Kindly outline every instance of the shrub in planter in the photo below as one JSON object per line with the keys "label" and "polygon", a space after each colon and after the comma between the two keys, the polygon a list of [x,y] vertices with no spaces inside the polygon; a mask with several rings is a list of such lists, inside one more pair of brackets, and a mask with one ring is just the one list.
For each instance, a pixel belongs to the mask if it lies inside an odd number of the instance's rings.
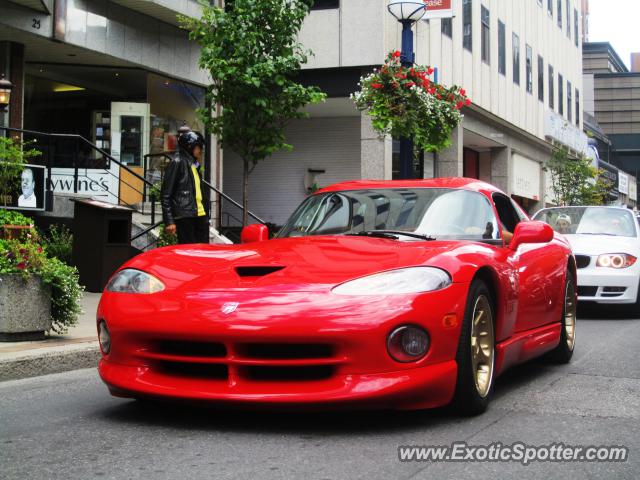
{"label": "shrub in planter", "polygon": [[359,83],[361,90],[351,96],[359,110],[364,111],[372,118],[372,126],[380,135],[390,135],[395,138],[405,137],[412,138],[417,149],[427,151],[438,151],[449,146],[451,142],[451,132],[461,121],[461,109],[471,103],[467,97],[465,90],[457,86],[446,87],[429,79],[434,70],[429,67],[416,65],[409,67],[403,66],[400,60],[400,52],[396,51],[389,54],[381,68],[362,78]]}
{"label": "shrub in planter", "polygon": [[[79,278],[77,269],[68,265],[56,258],[47,255],[35,231],[34,234],[27,234],[25,240],[13,239],[6,239],[0,240],[0,277],[9,275],[14,276],[19,274],[26,285],[33,277],[38,278],[50,293],[51,304],[50,311],[51,330],[57,333],[64,333],[72,326],[76,324],[78,315],[81,311],[80,305],[83,289],[78,282]],[[23,301],[30,301],[27,297]]]}
{"label": "shrub in planter", "polygon": [[57,258],[68,265],[72,265],[72,256],[73,234],[67,226],[63,225],[51,225],[44,233],[42,236],[45,250],[48,256]]}

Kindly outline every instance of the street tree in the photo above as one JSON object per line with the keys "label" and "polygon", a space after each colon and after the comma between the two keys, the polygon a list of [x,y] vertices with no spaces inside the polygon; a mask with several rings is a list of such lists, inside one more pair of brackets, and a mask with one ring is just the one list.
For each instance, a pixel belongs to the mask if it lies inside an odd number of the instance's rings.
{"label": "street tree", "polygon": [[222,147],[238,154],[243,163],[243,225],[248,223],[248,193],[249,176],[258,163],[278,151],[290,151],[294,147],[286,142],[284,128],[291,120],[307,117],[301,107],[323,101],[325,96],[318,88],[301,85],[295,78],[310,53],[297,40],[304,19],[308,14],[314,0],[228,0],[223,8],[203,3],[203,13],[200,19],[182,18],[183,27],[190,31],[189,38],[202,46],[199,64],[212,78],[207,90],[207,105],[222,107],[214,116],[210,110],[202,109],[200,113],[208,131],[216,135]]}
{"label": "street tree", "polygon": [[602,205],[611,187],[610,181],[602,176],[600,171],[591,164],[591,160],[583,156],[571,157],[566,147],[559,147],[554,149],[553,155],[544,169],[550,173],[551,189],[553,196],[552,202],[560,206]]}

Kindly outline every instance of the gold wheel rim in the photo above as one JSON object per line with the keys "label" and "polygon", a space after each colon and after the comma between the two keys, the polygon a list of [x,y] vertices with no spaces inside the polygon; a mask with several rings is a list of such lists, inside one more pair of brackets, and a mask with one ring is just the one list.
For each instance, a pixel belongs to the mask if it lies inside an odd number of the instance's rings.
{"label": "gold wheel rim", "polygon": [[567,282],[565,296],[564,319],[564,326],[566,337],[567,346],[571,352],[575,344],[575,331],[577,311],[576,292],[575,282],[570,278]]}
{"label": "gold wheel rim", "polygon": [[494,340],[493,315],[490,303],[486,296],[480,295],[476,300],[473,311],[472,319],[471,340],[471,348],[472,366],[476,389],[478,393],[481,397],[485,397],[489,392],[492,382],[494,366]]}

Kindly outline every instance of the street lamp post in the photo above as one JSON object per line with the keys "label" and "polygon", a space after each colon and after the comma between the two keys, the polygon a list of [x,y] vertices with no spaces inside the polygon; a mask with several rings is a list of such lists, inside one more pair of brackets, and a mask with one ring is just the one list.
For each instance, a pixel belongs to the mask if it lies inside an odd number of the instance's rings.
{"label": "street lamp post", "polygon": [[[388,11],[403,25],[402,38],[401,63],[406,67],[413,65],[414,61],[414,55],[413,34],[412,27],[414,23],[422,18],[426,12],[426,6],[423,1],[395,0],[390,0],[388,4]],[[413,172],[413,142],[411,138],[404,137],[400,139],[400,179],[410,179],[414,177]]]}

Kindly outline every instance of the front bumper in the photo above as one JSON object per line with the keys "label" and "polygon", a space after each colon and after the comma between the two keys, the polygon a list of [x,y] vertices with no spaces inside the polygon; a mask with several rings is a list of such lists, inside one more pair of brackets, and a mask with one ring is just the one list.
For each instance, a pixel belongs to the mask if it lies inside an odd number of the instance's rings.
{"label": "front bumper", "polygon": [[457,366],[454,360],[425,367],[378,374],[360,375],[341,375],[320,381],[285,383],[230,382],[223,380],[200,380],[196,382],[189,378],[168,376],[147,367],[138,367],[115,364],[102,359],[99,365],[100,375],[114,396],[182,400],[203,401],[221,404],[233,404],[268,407],[331,408],[366,405],[371,408],[393,407],[402,409],[431,408],[448,404],[452,398],[456,382]]}
{"label": "front bumper", "polygon": [[578,300],[594,302],[605,304],[631,304],[636,302],[640,278],[640,273],[637,268],[633,267],[628,269],[617,270],[609,268],[595,267],[591,266],[583,269],[578,269]]}
{"label": "front bumper", "polygon": [[[220,292],[199,292],[176,298],[104,293],[98,311],[98,321],[105,320],[111,333],[111,351],[99,364],[100,376],[115,396],[153,397],[248,405],[334,408],[340,405],[364,405],[405,409],[437,407],[449,403],[455,390],[457,370],[455,359],[468,288],[467,284],[454,284],[444,290],[420,295],[377,297],[349,297],[319,292],[295,292],[272,294]],[[386,341],[389,333],[402,324],[419,324],[429,332],[431,343],[428,355],[410,364],[397,363],[387,354]],[[240,304],[234,312],[224,315],[222,307],[233,300]],[[451,314],[458,316],[457,324],[444,323],[443,318]]]}

